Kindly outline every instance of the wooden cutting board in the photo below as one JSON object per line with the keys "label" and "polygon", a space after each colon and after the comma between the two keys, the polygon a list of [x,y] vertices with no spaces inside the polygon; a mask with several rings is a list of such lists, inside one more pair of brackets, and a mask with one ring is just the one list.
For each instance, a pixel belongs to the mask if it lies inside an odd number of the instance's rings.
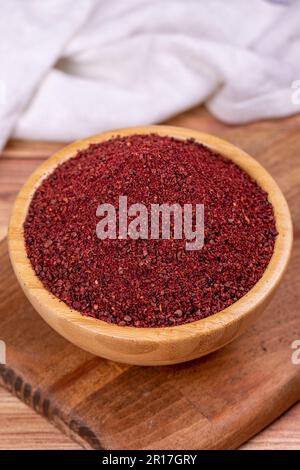
{"label": "wooden cutting board", "polygon": [[283,190],[291,207],[295,229],[294,251],[288,271],[274,299],[264,315],[250,330],[226,348],[199,360],[181,365],[155,368],[126,366],[97,358],[73,346],[50,329],[31,307],[17,284],[8,259],[6,242],[0,243],[0,336],[7,344],[7,366],[0,366],[0,381],[11,391],[86,447],[111,449],[146,448],[153,449],[236,448],[272,421],[300,398],[300,366],[291,364],[292,342],[300,337],[300,161],[300,134],[294,130],[274,131],[254,129],[250,131],[236,130],[223,135],[252,154],[269,169]]}

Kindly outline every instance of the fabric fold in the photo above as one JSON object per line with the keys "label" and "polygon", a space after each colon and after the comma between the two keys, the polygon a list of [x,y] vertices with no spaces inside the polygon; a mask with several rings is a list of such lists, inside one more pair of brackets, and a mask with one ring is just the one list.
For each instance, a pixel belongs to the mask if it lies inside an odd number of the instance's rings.
{"label": "fabric fold", "polygon": [[261,0],[211,0],[205,3],[194,0],[132,0],[128,2],[117,0],[106,2],[102,0],[52,0],[46,3],[35,0],[11,0],[2,4],[0,22],[0,145],[4,145],[9,136],[31,139],[72,140],[113,128],[156,123],[203,102],[215,116],[228,123],[243,123],[258,119],[287,116],[300,111],[300,103],[293,98],[292,84],[300,79],[300,31],[297,24],[300,13],[300,3],[293,1],[280,3]]}

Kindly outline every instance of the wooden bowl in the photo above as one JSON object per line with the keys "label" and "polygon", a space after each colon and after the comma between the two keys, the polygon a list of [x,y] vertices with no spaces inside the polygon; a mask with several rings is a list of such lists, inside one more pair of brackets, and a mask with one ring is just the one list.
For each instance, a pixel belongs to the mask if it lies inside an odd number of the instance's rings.
{"label": "wooden bowl", "polygon": [[[265,169],[245,152],[225,141],[213,136],[183,128],[164,126],[149,126],[111,131],[73,143],[55,154],[39,167],[28,180],[18,195],[11,218],[9,230],[9,248],[10,256],[15,273],[26,295],[36,310],[52,328],[74,344],[96,355],[119,362],[141,365],[162,365],[178,363],[191,360],[207,354],[224,346],[242,333],[263,311],[274,293],[287,266],[292,246],[292,226],[290,212],[284,196],[275,182]],[[84,149],[92,143],[100,142],[117,135],[143,134],[154,133],[171,136],[181,139],[193,138],[232,160],[254,178],[261,187],[267,192],[274,209],[278,233],[273,255],[263,276],[247,294],[224,310],[209,317],[192,323],[172,327],[156,328],[139,328],[113,325],[90,317],[85,317],[65,304],[44,288],[41,282],[36,275],[26,254],[23,231],[23,225],[33,193],[43,179],[59,164],[74,156],[79,149]]]}

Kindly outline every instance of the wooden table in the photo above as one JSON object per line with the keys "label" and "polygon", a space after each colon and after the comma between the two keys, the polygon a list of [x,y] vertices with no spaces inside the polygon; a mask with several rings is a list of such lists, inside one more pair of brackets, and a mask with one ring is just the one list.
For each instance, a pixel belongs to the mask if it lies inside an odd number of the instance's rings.
{"label": "wooden table", "polygon": [[[61,433],[48,422],[6,391],[0,388],[0,449],[80,449],[80,446]],[[2,153],[0,160],[0,239],[6,236],[9,214],[17,192],[30,173],[46,158],[54,151],[63,145],[58,143],[50,143],[15,141],[10,141]],[[300,404],[298,404],[265,430],[260,433],[243,446],[243,449],[300,449]],[[168,121],[169,124],[184,126],[201,130],[206,132],[228,134],[239,127],[227,126],[216,120],[201,107],[199,107],[178,116]],[[300,133],[300,114],[288,119],[255,123],[245,126],[239,126],[244,130],[248,128],[261,130],[266,129],[292,129]]]}

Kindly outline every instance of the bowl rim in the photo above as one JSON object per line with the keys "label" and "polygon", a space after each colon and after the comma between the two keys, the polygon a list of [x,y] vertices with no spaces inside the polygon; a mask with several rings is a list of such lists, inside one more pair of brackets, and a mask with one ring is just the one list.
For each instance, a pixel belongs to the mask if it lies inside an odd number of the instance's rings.
{"label": "bowl rim", "polygon": [[[238,325],[250,312],[263,304],[269,295],[278,285],[287,265],[290,255],[293,237],[291,216],[286,200],[277,184],[272,177],[256,160],[243,150],[228,142],[213,135],[181,127],[157,125],[117,129],[109,131],[76,141],[56,152],[37,168],[24,184],[16,199],[11,216],[8,234],[8,241],[10,258],[16,275],[25,293],[30,300],[34,300],[35,307],[47,305],[47,309],[61,322],[67,321],[72,323],[82,330],[92,330],[94,334],[128,340],[135,342],[140,341],[176,342],[179,334],[182,339],[198,336],[209,333],[218,334],[224,327]],[[83,315],[70,307],[45,288],[35,273],[27,256],[24,240],[24,234],[23,225],[32,196],[42,180],[48,176],[57,166],[75,155],[77,151],[87,148],[90,144],[97,143],[118,136],[127,136],[133,134],[148,134],[153,133],[183,139],[193,139],[218,152],[233,161],[244,170],[267,192],[269,200],[273,206],[278,234],[275,243],[273,255],[262,277],[245,295],[225,309],[201,320],[174,326],[162,327],[145,327],[121,326]]]}

